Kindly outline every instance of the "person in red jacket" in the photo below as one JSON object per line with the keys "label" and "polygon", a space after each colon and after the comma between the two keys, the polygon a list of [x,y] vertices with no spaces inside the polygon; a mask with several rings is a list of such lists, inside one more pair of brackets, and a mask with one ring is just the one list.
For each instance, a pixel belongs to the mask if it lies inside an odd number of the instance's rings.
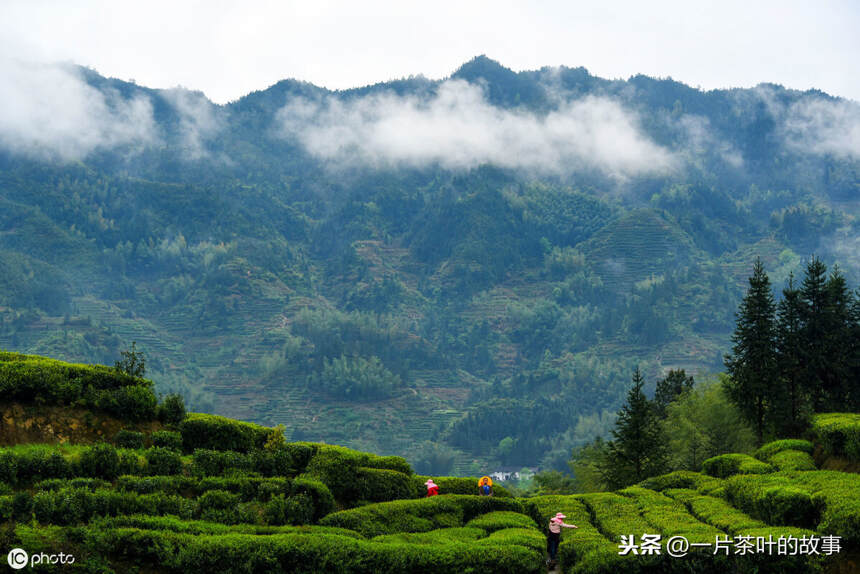
{"label": "person in red jacket", "polygon": [[439,488],[432,479],[428,479],[425,483],[427,487],[427,497],[435,496],[439,494]]}

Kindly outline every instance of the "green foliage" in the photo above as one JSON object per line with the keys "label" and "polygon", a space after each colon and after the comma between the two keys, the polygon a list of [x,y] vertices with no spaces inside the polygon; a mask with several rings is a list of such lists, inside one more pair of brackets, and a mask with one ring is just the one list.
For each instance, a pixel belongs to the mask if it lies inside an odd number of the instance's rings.
{"label": "green foliage", "polygon": [[180,425],[179,430],[182,436],[184,451],[191,452],[197,449],[205,449],[242,452],[246,453],[254,448],[262,448],[270,434],[270,429],[257,425],[219,416],[199,413],[192,413],[186,417]]}
{"label": "green foliage", "polygon": [[[228,572],[266,571],[276,567],[279,571],[307,574],[333,569],[359,574],[380,572],[430,574],[436,572],[465,572],[477,570],[502,574],[537,574],[541,568],[540,556],[537,552],[518,545],[481,546],[462,542],[439,545],[378,542],[364,541],[347,536],[318,532],[302,532],[257,536],[246,534],[228,534],[200,537],[176,533],[121,528],[112,530],[100,530],[91,533],[90,544],[102,547],[107,554],[126,556],[134,562],[158,565],[163,572],[182,572],[193,570]],[[236,564],[236,557],[243,557],[241,564]]]}
{"label": "green foliage", "polygon": [[675,471],[667,474],[649,478],[641,482],[639,486],[657,491],[662,491],[670,489],[692,489],[702,493],[710,493],[723,488],[723,480],[696,472],[681,470],[683,471]]}
{"label": "green foliage", "polygon": [[72,466],[61,453],[48,447],[36,446],[26,449],[0,449],[0,481],[10,484],[20,486],[50,478],[64,478],[72,475],[73,471]]}
{"label": "green foliage", "polygon": [[120,463],[119,456],[115,448],[111,445],[107,443],[98,443],[81,453],[79,464],[82,472],[87,476],[112,480],[118,475]]}
{"label": "green foliage", "polygon": [[178,451],[181,451],[183,446],[181,433],[172,431],[160,430],[152,433],[150,437],[153,447],[161,447]]}
{"label": "green foliage", "polygon": [[322,372],[311,376],[308,383],[310,387],[314,389],[318,388],[334,396],[343,396],[349,398],[361,399],[382,398],[390,396],[402,386],[401,378],[384,367],[379,358],[374,356],[367,359],[360,357],[348,357],[344,355],[330,359],[324,359]]}
{"label": "green foliage", "polygon": [[733,453],[720,455],[705,460],[702,465],[702,470],[704,473],[717,478],[725,478],[737,474],[763,474],[774,472],[775,469],[770,465],[762,462],[746,454]]}
{"label": "green foliage", "polygon": [[101,410],[125,420],[134,421],[150,420],[154,417],[157,400],[152,389],[152,381],[134,377],[120,371],[99,365],[78,365],[35,356],[0,351],[0,393],[6,400],[63,405],[77,404]]}
{"label": "green foliage", "polygon": [[136,342],[132,342],[131,346],[128,350],[122,351],[120,360],[116,361],[114,368],[118,371],[125,373],[132,377],[141,378],[145,376],[145,359],[144,354],[136,349]]}
{"label": "green foliage", "polygon": [[343,527],[356,531],[367,537],[404,532],[424,532],[444,527],[462,526],[471,519],[486,513],[499,510],[505,510],[522,513],[531,516],[537,510],[524,503],[513,499],[459,495],[442,495],[434,497],[414,500],[401,500],[374,504],[330,514],[321,520],[320,525]]}
{"label": "green foliage", "polygon": [[608,443],[606,455],[600,467],[603,479],[610,487],[616,488],[638,482],[649,476],[659,474],[666,470],[666,456],[665,439],[654,409],[642,392],[644,381],[637,367],[633,377],[633,386],[628,393],[627,401],[618,414],[615,427],[612,432],[613,440]]}
{"label": "green foliage", "polygon": [[579,492],[595,492],[605,490],[606,486],[601,469],[606,464],[607,444],[598,436],[593,441],[573,450],[571,458],[568,463],[574,478],[574,489]]}
{"label": "green foliage", "polygon": [[317,445],[315,453],[305,468],[305,477],[318,479],[328,487],[338,502],[346,506],[352,506],[361,501],[370,501],[391,500],[387,496],[407,498],[414,496],[414,487],[410,477],[412,470],[408,463],[401,457],[382,457],[331,445]]}
{"label": "green foliage", "polygon": [[180,454],[175,450],[157,446],[153,446],[144,453],[148,464],[149,472],[154,475],[167,475],[178,474],[182,472],[183,466]]}
{"label": "green foliage", "polygon": [[186,418],[186,410],[184,400],[181,395],[174,393],[170,393],[163,398],[157,409],[157,416],[158,420],[167,425],[178,425]]}
{"label": "green foliage", "polygon": [[672,469],[699,470],[704,460],[728,452],[747,452],[753,448],[755,437],[753,430],[741,415],[740,410],[727,396],[723,380],[706,380],[668,406],[666,410],[667,415],[663,423],[664,433],[668,440],[669,464]]}
{"label": "green foliage", "polygon": [[813,419],[812,430],[818,440],[829,454],[844,457],[854,461],[860,461],[860,413],[827,413],[815,415]]}
{"label": "green foliage", "polygon": [[482,529],[489,533],[505,529],[536,529],[537,525],[532,518],[519,512],[511,511],[494,511],[482,515],[467,522],[464,526]]}
{"label": "green foliage", "polygon": [[695,382],[692,376],[687,376],[685,370],[682,369],[678,370],[670,370],[665,378],[657,380],[653,402],[658,415],[665,418],[666,414],[666,408],[673,402],[679,399],[684,393],[692,390]]}
{"label": "green foliage", "polygon": [[123,429],[116,434],[114,441],[116,446],[124,448],[135,449],[142,449],[144,446],[144,435],[140,432]]}
{"label": "green foliage", "polygon": [[733,345],[731,354],[726,357],[726,364],[730,378],[726,382],[729,397],[737,405],[744,417],[756,429],[758,445],[762,444],[766,424],[769,419],[769,406],[777,388],[777,376],[775,306],[769,280],[759,257],[754,264],[753,274],[749,279],[749,287],[737,314],[737,323],[732,339]]}
{"label": "green foliage", "polygon": [[791,450],[783,450],[771,456],[767,461],[781,471],[796,470],[802,471],[807,470],[816,470],[817,467],[811,455],[806,452]]}
{"label": "green foliage", "polygon": [[754,456],[760,460],[765,461],[769,461],[772,456],[780,452],[788,450],[800,451],[805,453],[812,454],[814,446],[810,441],[799,439],[783,439],[770,442],[764,445],[756,451]]}
{"label": "green foliage", "polygon": [[819,522],[822,502],[820,498],[814,497],[806,490],[793,485],[785,476],[766,477],[737,475],[727,480],[725,486],[726,498],[735,506],[771,525],[788,525],[814,529]]}

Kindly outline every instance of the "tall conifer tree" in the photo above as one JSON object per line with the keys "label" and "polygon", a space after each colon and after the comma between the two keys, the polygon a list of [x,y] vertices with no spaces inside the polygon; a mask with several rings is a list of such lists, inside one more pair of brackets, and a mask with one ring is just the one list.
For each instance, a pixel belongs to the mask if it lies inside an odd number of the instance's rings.
{"label": "tall conifer tree", "polygon": [[652,405],[645,396],[642,390],[644,382],[638,367],[633,374],[633,387],[629,390],[626,403],[619,412],[612,434],[614,439],[608,443],[607,453],[600,470],[604,480],[611,489],[620,488],[640,481],[648,477],[665,472],[667,460],[667,448],[660,423]]}
{"label": "tall conifer tree", "polygon": [[760,258],[757,258],[749,281],[750,285],[737,314],[735,330],[732,337],[733,345],[731,354],[726,356],[727,369],[731,377],[727,387],[730,398],[737,404],[743,415],[755,428],[759,446],[763,441],[764,433],[774,395],[777,390],[777,365],[775,347],[776,334],[774,313],[775,308],[769,280]]}
{"label": "tall conifer tree", "polygon": [[781,437],[793,437],[800,436],[807,426],[808,400],[806,390],[803,386],[803,356],[804,352],[802,339],[801,308],[800,290],[796,287],[792,273],[783,292],[783,297],[777,307],[777,318],[776,352],[779,374],[780,391],[774,394],[775,424],[777,435]]}

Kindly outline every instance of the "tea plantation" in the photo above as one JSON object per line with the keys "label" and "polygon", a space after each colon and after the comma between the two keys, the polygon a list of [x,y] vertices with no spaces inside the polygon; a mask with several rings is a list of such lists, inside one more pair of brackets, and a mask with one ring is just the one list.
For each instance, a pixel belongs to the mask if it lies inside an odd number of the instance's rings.
{"label": "tea plantation", "polygon": [[[282,431],[202,413],[172,418],[147,381],[118,375],[111,369],[66,364],[38,357],[0,354],[2,402],[36,409],[51,405],[87,409],[91,417],[125,421],[127,426],[105,441],[12,444],[0,436],[0,498],[0,554],[19,547],[32,555],[73,554],[74,564],[34,566],[34,571],[75,570],[85,572],[159,572],[528,573],[544,571],[545,524],[559,511],[579,529],[564,529],[559,555],[562,573],[676,572],[851,572],[860,549],[860,474],[820,469],[815,461],[827,456],[857,457],[856,416],[826,414],[815,421],[815,441],[786,440],[767,444],[753,455],[729,454],[706,460],[701,473],[678,471],[614,492],[516,498],[498,484],[493,497],[478,497],[475,478],[434,477],[442,495],[424,498],[426,477],[416,475],[404,458],[370,454],[332,445],[284,441]],[[146,407],[150,421],[124,414],[137,402]]]}

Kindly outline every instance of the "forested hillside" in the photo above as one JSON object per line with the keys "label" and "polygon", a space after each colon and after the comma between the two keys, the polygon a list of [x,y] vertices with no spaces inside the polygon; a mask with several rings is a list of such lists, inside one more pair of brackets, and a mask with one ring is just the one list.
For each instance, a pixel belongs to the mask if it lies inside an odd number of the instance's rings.
{"label": "forested hillside", "polygon": [[[323,441],[407,458],[419,473],[478,473],[489,465],[563,467],[571,449],[607,431],[637,365],[645,376],[647,393],[669,368],[693,373],[722,370],[740,300],[758,255],[778,292],[814,253],[855,287],[860,283],[860,152],[856,145],[859,105],[816,91],[801,92],[775,85],[705,92],[666,78],[599,79],[582,68],[552,68],[516,73],[480,56],[439,82],[418,76],[337,93],[289,79],[221,107],[185,89],[155,90],[69,66],[20,69],[21,78],[60,77],[69,88],[64,101],[36,100],[22,121],[0,130],[0,349],[110,365],[135,340],[159,393],[179,392],[191,408],[287,428],[287,439]],[[90,104],[75,108],[76,95]]]}

